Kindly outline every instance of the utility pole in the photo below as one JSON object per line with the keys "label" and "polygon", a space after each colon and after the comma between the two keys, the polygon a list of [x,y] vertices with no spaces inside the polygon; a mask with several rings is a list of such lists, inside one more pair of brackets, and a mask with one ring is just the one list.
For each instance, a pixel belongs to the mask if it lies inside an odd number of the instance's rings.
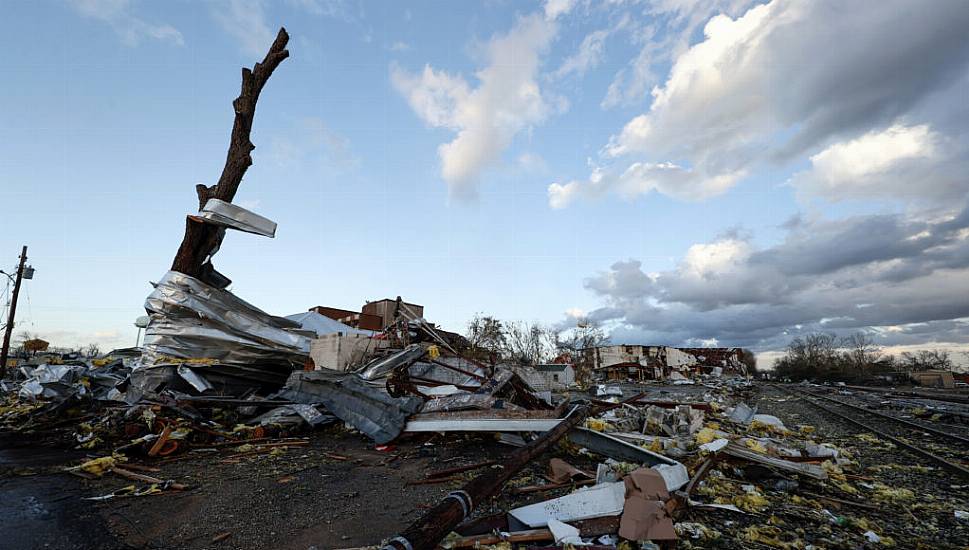
{"label": "utility pole", "polygon": [[0,349],[0,379],[6,374],[6,368],[8,357],[10,342],[13,330],[17,303],[23,277],[25,264],[27,257],[27,246],[24,244],[18,268],[7,322],[2,345],[2,349]]}

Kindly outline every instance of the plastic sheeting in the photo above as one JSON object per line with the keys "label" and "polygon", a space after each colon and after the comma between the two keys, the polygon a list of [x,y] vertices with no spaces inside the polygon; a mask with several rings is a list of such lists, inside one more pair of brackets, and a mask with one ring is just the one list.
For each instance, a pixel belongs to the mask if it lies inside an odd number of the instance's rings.
{"label": "plastic sheeting", "polygon": [[[285,329],[297,328],[298,324],[283,318],[270,315],[225,290],[218,289],[190,276],[170,270],[155,286],[144,305],[151,319],[145,333],[142,363],[149,365],[162,362],[169,357],[189,359],[207,358],[220,363],[290,367],[304,363],[309,354],[310,339]],[[195,365],[201,372],[205,367]]]}

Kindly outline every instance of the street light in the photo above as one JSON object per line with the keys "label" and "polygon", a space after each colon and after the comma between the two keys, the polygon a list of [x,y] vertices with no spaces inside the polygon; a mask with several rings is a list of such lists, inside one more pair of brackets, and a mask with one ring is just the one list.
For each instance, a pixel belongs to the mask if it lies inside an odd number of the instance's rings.
{"label": "street light", "polygon": [[[32,280],[36,269],[29,265],[24,267],[22,278],[25,280]],[[6,275],[11,282],[15,282],[15,276],[4,271],[0,269],[0,274]]]}
{"label": "street light", "polygon": [[149,316],[140,316],[135,320],[134,324],[138,329],[138,333],[136,337],[136,347],[138,347],[141,333],[141,330],[147,327],[150,321]]}

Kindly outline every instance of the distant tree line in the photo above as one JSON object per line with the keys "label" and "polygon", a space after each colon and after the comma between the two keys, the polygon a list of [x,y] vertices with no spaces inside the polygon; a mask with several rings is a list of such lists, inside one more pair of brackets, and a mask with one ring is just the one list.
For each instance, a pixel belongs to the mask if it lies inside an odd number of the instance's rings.
{"label": "distant tree line", "polygon": [[477,358],[499,360],[522,364],[542,364],[549,363],[560,357],[573,361],[577,358],[579,350],[605,344],[608,339],[601,327],[587,320],[581,320],[573,327],[564,328],[521,321],[503,321],[489,315],[476,314],[468,323],[465,335],[470,344],[470,353]]}
{"label": "distant tree line", "polygon": [[840,381],[850,382],[869,379],[880,374],[916,372],[931,370],[952,370],[953,363],[947,350],[921,350],[903,353],[897,357],[883,352],[870,335],[861,332],[842,337],[826,332],[817,332],[793,339],[787,347],[785,356],[774,362],[774,377],[795,380]]}

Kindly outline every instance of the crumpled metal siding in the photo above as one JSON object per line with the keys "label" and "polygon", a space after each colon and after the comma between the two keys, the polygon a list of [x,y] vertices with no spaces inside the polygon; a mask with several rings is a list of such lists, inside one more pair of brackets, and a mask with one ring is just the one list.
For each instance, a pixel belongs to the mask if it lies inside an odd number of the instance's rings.
{"label": "crumpled metal siding", "polygon": [[423,401],[414,397],[393,398],[383,391],[370,386],[358,376],[353,374],[346,375],[324,371],[297,371],[292,373],[285,387],[278,393],[278,397],[306,404],[322,404],[332,414],[369,436],[378,444],[384,444],[394,439],[401,433],[408,417],[419,409]]}
{"label": "crumpled metal siding", "polygon": [[224,363],[263,364],[302,364],[309,355],[310,339],[284,329],[298,327],[297,323],[270,315],[224,290],[218,289],[190,276],[170,270],[155,286],[144,305],[151,319],[145,333],[142,364],[151,365],[167,357],[184,358],[205,358]]}
{"label": "crumpled metal siding", "polygon": [[276,223],[270,220],[234,204],[213,198],[208,200],[195,218],[202,222],[268,237],[273,238],[277,227]]}

